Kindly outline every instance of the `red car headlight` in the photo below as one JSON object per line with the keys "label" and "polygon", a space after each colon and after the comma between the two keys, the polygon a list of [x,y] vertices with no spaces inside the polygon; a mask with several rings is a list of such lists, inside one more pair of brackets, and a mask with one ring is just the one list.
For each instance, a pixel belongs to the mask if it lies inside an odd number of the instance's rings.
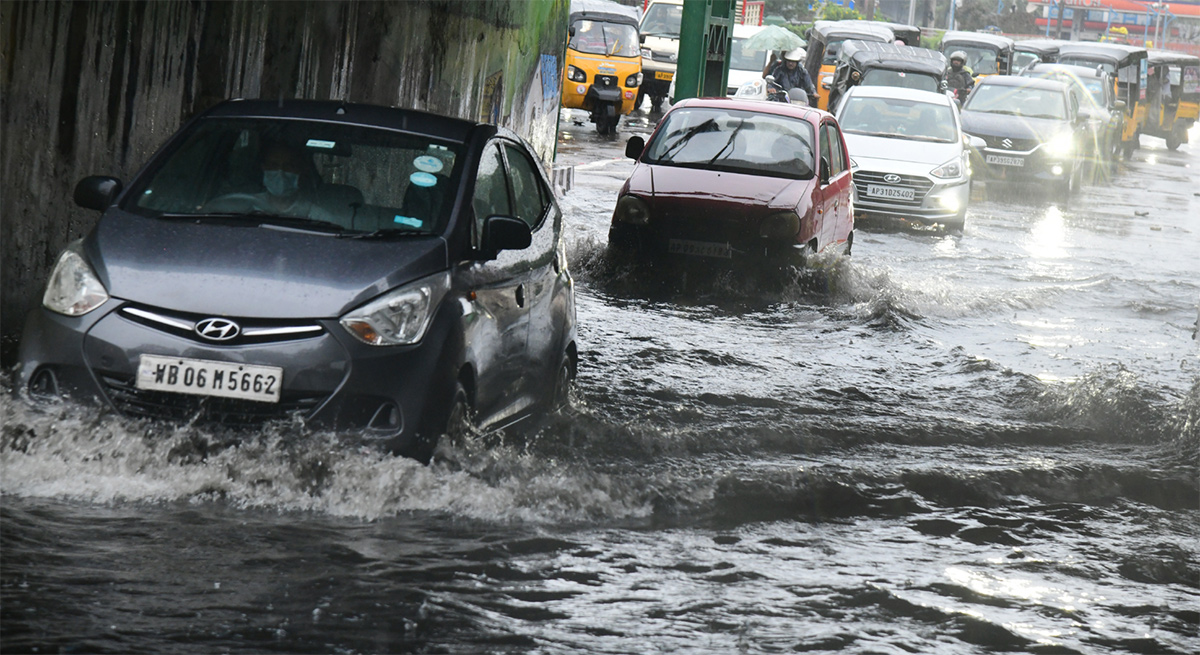
{"label": "red car headlight", "polygon": [[772,214],[764,218],[760,224],[760,237],[781,239],[794,237],[799,232],[800,224],[799,216],[793,211],[785,211]]}
{"label": "red car headlight", "polygon": [[614,211],[613,222],[621,222],[636,225],[644,225],[649,222],[650,214],[648,205],[638,197],[631,195],[625,195],[619,199]]}

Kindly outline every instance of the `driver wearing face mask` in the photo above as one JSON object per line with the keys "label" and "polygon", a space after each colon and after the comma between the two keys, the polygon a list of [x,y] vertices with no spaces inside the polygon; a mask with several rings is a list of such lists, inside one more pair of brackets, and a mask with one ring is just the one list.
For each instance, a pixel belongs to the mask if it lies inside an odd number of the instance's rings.
{"label": "driver wearing face mask", "polygon": [[235,193],[219,197],[206,204],[205,211],[238,212],[257,211],[279,216],[314,219],[340,224],[340,220],[315,201],[315,191],[318,184],[310,157],[303,151],[279,142],[269,142],[264,145],[260,159],[262,191],[253,193]]}

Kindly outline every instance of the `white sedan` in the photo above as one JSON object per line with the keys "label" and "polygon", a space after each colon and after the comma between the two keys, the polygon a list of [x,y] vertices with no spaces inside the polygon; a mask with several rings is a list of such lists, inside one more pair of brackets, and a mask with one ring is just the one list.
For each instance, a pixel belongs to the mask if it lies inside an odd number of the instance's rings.
{"label": "white sedan", "polygon": [[958,109],[947,94],[888,86],[855,86],[844,94],[837,111],[852,162],[856,216],[881,216],[898,217],[927,224],[941,224],[951,230],[962,230],[970,194],[970,161],[968,144],[962,132]]}

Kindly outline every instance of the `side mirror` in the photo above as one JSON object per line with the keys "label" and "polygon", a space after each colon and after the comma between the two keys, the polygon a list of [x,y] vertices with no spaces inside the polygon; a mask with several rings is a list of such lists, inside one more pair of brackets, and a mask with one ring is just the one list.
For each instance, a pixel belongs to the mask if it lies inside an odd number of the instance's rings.
{"label": "side mirror", "polygon": [[576,33],[576,29],[575,26],[570,26],[568,32],[569,37],[574,37]]}
{"label": "side mirror", "polygon": [[967,145],[974,150],[978,151],[982,151],[987,145],[986,141],[978,136],[970,135],[966,135]]}
{"label": "side mirror", "polygon": [[774,76],[772,75],[767,75],[763,80],[769,84],[774,84],[776,80]]}
{"label": "side mirror", "polygon": [[645,145],[643,137],[635,135],[636,136],[631,136],[626,145],[625,156],[631,159],[638,159],[644,151]]}
{"label": "side mirror", "polygon": [[1126,102],[1122,100],[1116,100],[1114,104],[1114,109],[1118,111],[1124,111],[1127,106]]}
{"label": "side mirror", "polygon": [[646,35],[644,34],[639,34],[639,44],[644,44],[646,39]]}
{"label": "side mirror", "polygon": [[486,258],[491,259],[501,250],[521,250],[529,247],[532,241],[531,229],[528,224],[521,220],[510,216],[494,215],[486,218],[483,223],[481,243],[480,249]]}
{"label": "side mirror", "polygon": [[830,180],[830,171],[831,167],[828,157],[821,157],[820,164],[819,180],[821,185],[827,185]]}
{"label": "side mirror", "polygon": [[76,185],[73,195],[74,202],[81,207],[103,211],[111,206],[123,188],[122,182],[115,178],[107,176],[89,176],[84,178]]}

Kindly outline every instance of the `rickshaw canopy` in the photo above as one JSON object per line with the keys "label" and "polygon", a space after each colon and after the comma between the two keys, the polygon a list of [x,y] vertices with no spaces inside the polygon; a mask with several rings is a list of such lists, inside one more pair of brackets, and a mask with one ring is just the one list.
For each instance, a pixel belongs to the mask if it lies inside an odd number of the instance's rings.
{"label": "rickshaw canopy", "polygon": [[[831,87],[829,107],[835,107],[838,99],[848,88],[863,83],[885,86],[896,86],[933,91],[940,90],[948,64],[945,54],[929,49],[888,43],[848,40],[843,43]],[[868,79],[872,71],[885,71],[892,75],[886,75],[884,80],[872,82]]]}
{"label": "rickshaw canopy", "polygon": [[632,25],[636,30],[639,26],[638,16],[635,9],[609,0],[571,0],[569,22],[572,26],[578,20],[588,20],[619,24]]}

